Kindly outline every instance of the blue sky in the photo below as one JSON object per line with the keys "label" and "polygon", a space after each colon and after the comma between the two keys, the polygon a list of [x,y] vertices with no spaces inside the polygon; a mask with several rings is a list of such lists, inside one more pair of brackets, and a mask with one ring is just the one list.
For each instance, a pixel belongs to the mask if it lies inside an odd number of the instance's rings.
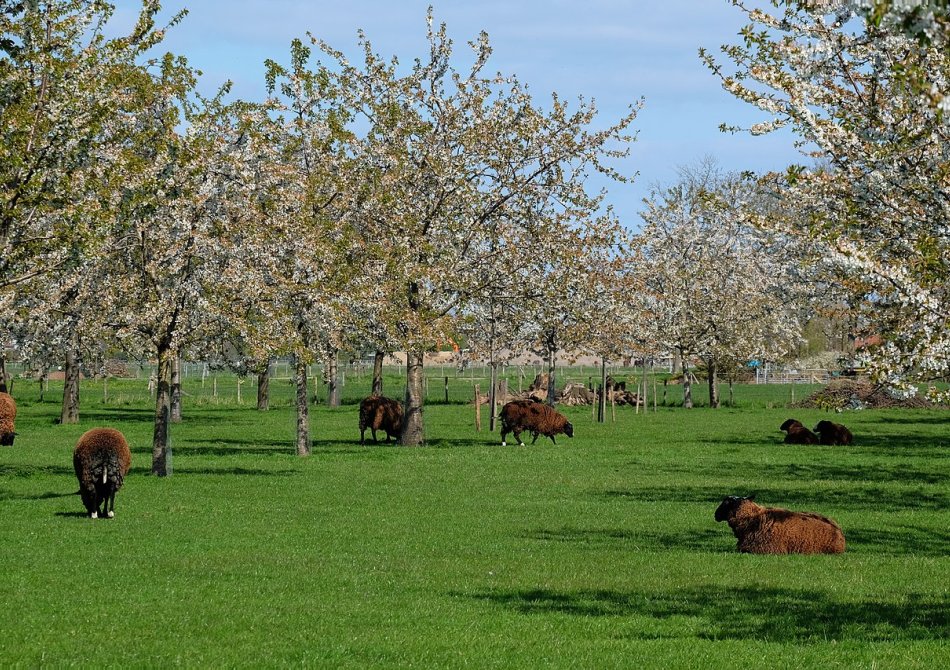
{"label": "blue sky", "polygon": [[[263,61],[268,58],[287,63],[290,40],[310,32],[358,60],[356,30],[364,29],[378,54],[397,55],[404,64],[426,53],[425,12],[432,3],[437,21],[446,23],[459,55],[467,51],[466,42],[485,29],[494,48],[489,70],[516,75],[529,85],[537,100],[545,100],[553,90],[566,100],[582,95],[596,99],[604,125],[620,117],[629,105],[643,96],[645,105],[634,125],[639,137],[621,170],[640,173],[632,185],[610,185],[608,200],[628,226],[639,226],[642,201],[652,186],[670,184],[677,179],[677,168],[712,155],[725,169],[762,171],[806,161],[794,147],[789,133],[761,137],[720,133],[720,123],[744,125],[763,120],[762,114],[729,96],[696,55],[700,45],[715,52],[721,44],[735,42],[744,17],[726,0],[441,0],[163,0],[163,17],[187,7],[189,15],[168,34],[163,48],[186,56],[202,72],[201,89],[209,93],[227,79],[233,80],[235,96],[260,100],[264,94]],[[117,0],[116,24],[132,22],[137,1]]]}

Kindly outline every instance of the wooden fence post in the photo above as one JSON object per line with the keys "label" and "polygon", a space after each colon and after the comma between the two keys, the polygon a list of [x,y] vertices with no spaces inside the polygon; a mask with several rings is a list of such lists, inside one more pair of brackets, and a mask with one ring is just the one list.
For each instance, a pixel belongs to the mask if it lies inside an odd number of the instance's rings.
{"label": "wooden fence post", "polygon": [[480,411],[481,409],[479,384],[473,384],[474,390],[475,421],[476,432],[481,432],[481,418]]}

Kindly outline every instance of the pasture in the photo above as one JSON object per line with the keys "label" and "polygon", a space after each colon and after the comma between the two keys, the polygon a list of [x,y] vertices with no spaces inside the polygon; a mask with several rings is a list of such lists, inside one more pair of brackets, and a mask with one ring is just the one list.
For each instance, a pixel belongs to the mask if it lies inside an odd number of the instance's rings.
{"label": "pasture", "polygon": [[[738,408],[684,410],[670,407],[642,415],[618,406],[616,422],[594,423],[588,407],[562,408],[575,425],[576,437],[501,448],[497,432],[474,432],[471,407],[454,401],[426,406],[427,447],[358,446],[356,398],[365,387],[349,384],[342,408],[311,408],[312,457],[293,455],[294,416],[288,388],[275,384],[271,411],[252,408],[253,384],[245,385],[244,405],[195,395],[186,398],[183,423],[172,426],[174,476],[163,480],[149,475],[152,413],[142,381],[113,383],[106,394],[96,382],[84,382],[80,425],[58,426],[59,397],[54,386],[40,402],[34,385],[13,387],[19,406],[16,445],[0,448],[0,656],[5,666],[231,666],[553,668],[946,667],[950,657],[950,412],[935,410],[868,410],[838,415],[786,408],[788,387],[736,387]],[[837,519],[845,531],[849,549],[841,556],[758,556],[737,554],[731,529],[713,521],[713,512],[723,495],[754,493],[762,504],[819,512]],[[70,461],[78,435],[99,424],[120,428],[133,447],[133,465],[111,521],[85,519]],[[852,447],[782,445],[778,426],[791,415],[810,425],[826,417],[846,423],[857,437]]]}

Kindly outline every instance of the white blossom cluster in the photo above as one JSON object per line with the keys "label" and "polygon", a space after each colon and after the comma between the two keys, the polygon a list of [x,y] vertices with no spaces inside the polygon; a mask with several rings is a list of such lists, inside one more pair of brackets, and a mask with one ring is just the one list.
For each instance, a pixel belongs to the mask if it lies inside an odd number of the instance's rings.
{"label": "white blossom cluster", "polygon": [[789,257],[765,235],[744,223],[746,210],[760,208],[754,186],[738,175],[724,174],[708,159],[697,167],[683,170],[678,184],[654,192],[643,216],[646,224],[638,238],[633,271],[642,286],[642,293],[631,297],[651,326],[651,334],[666,351],[679,351],[686,366],[693,357],[701,358],[709,370],[726,372],[752,361],[776,360],[799,344],[801,337],[801,296]]}
{"label": "white blossom cluster", "polygon": [[[516,324],[518,305],[535,307],[535,315],[568,320],[579,334],[589,322],[594,273],[582,271],[616,245],[619,223],[600,211],[604,194],[587,192],[587,176],[593,169],[623,182],[612,161],[625,156],[638,104],[614,124],[598,128],[596,106],[586,99],[572,105],[555,96],[539,105],[516,78],[484,74],[491,51],[486,34],[473,40],[471,67],[459,71],[445,28],[428,17],[429,54],[407,68],[376,55],[365,36],[361,63],[314,39],[293,41],[287,64],[267,60],[264,102],[226,102],[228,85],[210,99],[196,94],[197,71],[173,54],[147,62],[144,55],[165,33],[154,25],[158,2],[144,0],[133,34],[107,42],[100,31],[114,8],[100,1],[52,0],[40,12],[32,2],[1,11],[0,90],[24,92],[3,107],[0,135],[0,304],[19,315],[41,311],[29,329],[21,318],[6,327],[38,361],[54,347],[85,348],[87,360],[104,353],[104,344],[159,363],[159,388],[164,390],[172,359],[186,355],[231,363],[241,371],[260,367],[275,354],[292,354],[299,363],[334,359],[340,349],[408,350],[413,363],[467,326],[490,324],[489,349],[531,334]],[[163,475],[167,438],[165,390],[157,395],[153,471]],[[409,415],[421,418],[421,378],[413,377]]]}
{"label": "white blossom cluster", "polygon": [[[759,225],[779,231],[807,247],[815,267],[831,268],[837,281],[851,292],[865,335],[883,338],[883,344],[863,353],[878,379],[912,394],[920,381],[936,380],[950,373],[950,328],[950,126],[946,98],[950,85],[950,55],[944,33],[939,30],[923,41],[901,21],[864,19],[879,3],[843,2],[790,6],[778,17],[750,10],[749,20],[767,28],[744,46],[725,47],[723,52],[736,68],[732,74],[707,54],[706,59],[727,90],[774,116],[755,130],[789,126],[797,133],[815,165],[766,178],[772,189],[786,203],[788,217],[758,218]],[[889,11],[896,16],[928,9],[933,3],[889,3]],[[946,14],[935,13],[934,26],[943,26]]]}

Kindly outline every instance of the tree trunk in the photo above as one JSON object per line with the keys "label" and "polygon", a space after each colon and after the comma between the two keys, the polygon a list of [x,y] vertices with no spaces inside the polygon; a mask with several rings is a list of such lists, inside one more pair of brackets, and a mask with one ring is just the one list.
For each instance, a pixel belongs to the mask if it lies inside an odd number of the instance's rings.
{"label": "tree trunk", "polygon": [[269,408],[269,398],[270,360],[258,371],[257,380],[257,409],[260,411],[267,411]]}
{"label": "tree trunk", "polygon": [[674,350],[673,354],[672,365],[672,371],[671,371],[674,375],[683,372],[684,368],[683,363],[683,356],[678,350]]}
{"label": "tree trunk", "polygon": [[602,357],[600,389],[602,390],[598,399],[597,420],[600,423],[605,423],[606,419],[606,400],[607,396],[610,391],[607,388],[607,378],[606,359]]}
{"label": "tree trunk", "polygon": [[296,433],[296,450],[298,456],[309,456],[311,452],[311,444],[309,426],[309,406],[307,372],[307,365],[302,358],[295,356],[296,407],[297,422]]}
{"label": "tree trunk", "polygon": [[169,431],[170,421],[171,400],[170,383],[171,353],[169,349],[160,347],[157,353],[158,357],[158,366],[156,376],[156,405],[154,423],[152,455],[152,474],[163,477],[172,475],[172,451]]}
{"label": "tree trunk", "polygon": [[686,356],[681,355],[683,380],[683,386],[684,396],[683,407],[687,409],[693,408],[691,388],[690,374],[686,360]]}
{"label": "tree trunk", "polygon": [[548,365],[548,391],[546,403],[553,408],[555,405],[555,396],[556,382],[555,378],[556,358],[556,352],[553,347],[549,350]]}
{"label": "tree trunk", "polygon": [[328,385],[327,404],[328,407],[340,407],[339,374],[338,357],[335,351],[327,362],[327,381]]}
{"label": "tree trunk", "polygon": [[719,389],[718,383],[717,368],[716,364],[714,360],[709,360],[707,363],[707,375],[709,390],[710,408],[719,408],[720,404]]}
{"label": "tree trunk", "polygon": [[182,409],[181,405],[182,399],[181,368],[181,358],[176,354],[171,357],[170,366],[170,419],[172,423],[180,423],[182,420]]}
{"label": "tree trunk", "polygon": [[424,444],[423,397],[423,352],[407,352],[407,380],[403,429],[399,443],[406,446],[420,446]]}
{"label": "tree trunk", "polygon": [[489,393],[490,415],[490,431],[495,432],[497,413],[497,394],[498,374],[497,363],[493,359],[490,363],[490,384]]}
{"label": "tree trunk", "polygon": [[77,352],[71,348],[66,354],[64,377],[64,384],[63,401],[60,422],[62,424],[73,424],[78,423],[79,419],[80,388],[79,387],[80,367]]}
{"label": "tree trunk", "polygon": [[9,393],[9,389],[10,385],[6,366],[5,356],[0,355],[0,392]]}
{"label": "tree trunk", "polygon": [[372,395],[382,395],[383,391],[383,368],[384,352],[376,350],[374,358],[372,389]]}

